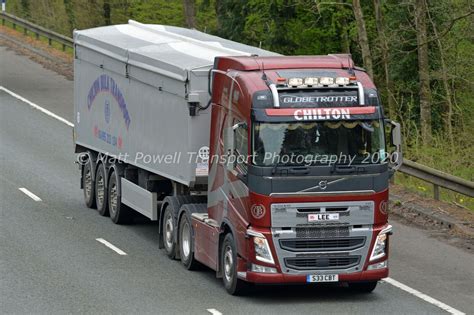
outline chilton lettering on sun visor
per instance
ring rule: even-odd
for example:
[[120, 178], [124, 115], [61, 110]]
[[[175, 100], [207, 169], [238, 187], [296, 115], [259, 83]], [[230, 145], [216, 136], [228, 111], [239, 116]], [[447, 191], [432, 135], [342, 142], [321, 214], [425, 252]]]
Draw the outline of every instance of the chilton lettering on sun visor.
[[268, 116], [284, 116], [293, 117], [296, 121], [317, 120], [347, 120], [352, 118], [352, 115], [367, 115], [374, 114], [376, 111], [375, 107], [371, 106], [364, 107], [350, 107], [328, 108], [290, 108], [270, 109], [266, 109], [265, 112]]

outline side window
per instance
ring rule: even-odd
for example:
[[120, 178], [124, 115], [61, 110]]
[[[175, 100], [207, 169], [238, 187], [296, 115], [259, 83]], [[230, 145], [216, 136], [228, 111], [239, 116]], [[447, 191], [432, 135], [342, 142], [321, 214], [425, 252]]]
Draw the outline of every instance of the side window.
[[235, 121], [234, 128], [234, 153], [236, 157], [234, 164], [234, 169], [243, 174], [247, 174], [247, 168], [248, 146], [248, 135], [247, 124], [244, 122]]

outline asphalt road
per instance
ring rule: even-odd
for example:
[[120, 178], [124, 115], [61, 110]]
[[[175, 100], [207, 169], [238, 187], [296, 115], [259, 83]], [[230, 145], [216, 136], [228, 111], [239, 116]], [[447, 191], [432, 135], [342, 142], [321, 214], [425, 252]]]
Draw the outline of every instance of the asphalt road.
[[[0, 312], [20, 314], [29, 313], [152, 313], [168, 314], [185, 313], [209, 314], [208, 309], [214, 309], [225, 314], [261, 313], [284, 314], [290, 313], [413, 314], [444, 314], [442, 309], [388, 283], [382, 281], [373, 294], [355, 294], [341, 288], [297, 287], [291, 286], [259, 287], [246, 297], [232, 297], [227, 294], [213, 272], [207, 269], [189, 273], [176, 261], [171, 261], [158, 248], [156, 224], [139, 219], [131, 226], [115, 226], [110, 220], [85, 207], [79, 185], [79, 172], [74, 160], [71, 128], [0, 90]], [[391, 277], [462, 312], [474, 313], [474, 274], [472, 270], [474, 259], [472, 255], [430, 237], [422, 231], [392, 221], [396, 231], [391, 244]], [[0, 47], [0, 85], [69, 120], [72, 116], [72, 83], [26, 58]], [[97, 241], [101, 237], [124, 251], [128, 255], [120, 255]], [[25, 188], [42, 199], [37, 202], [18, 189]]]

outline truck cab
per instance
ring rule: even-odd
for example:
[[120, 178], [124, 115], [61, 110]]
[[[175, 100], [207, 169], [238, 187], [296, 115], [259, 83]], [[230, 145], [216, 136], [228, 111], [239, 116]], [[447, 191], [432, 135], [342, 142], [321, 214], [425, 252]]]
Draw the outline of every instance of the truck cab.
[[[340, 282], [367, 291], [373, 290], [378, 280], [388, 276], [388, 245], [392, 228], [388, 223], [388, 190], [389, 178], [401, 161], [399, 125], [385, 120], [377, 89], [363, 69], [356, 68], [348, 55], [330, 55], [315, 57], [216, 57], [210, 80], [212, 100], [207, 207], [207, 214], [196, 214], [192, 216], [194, 230], [194, 258], [216, 270], [230, 293], [236, 293], [247, 283], [285, 283]], [[388, 148], [392, 146], [396, 147], [392, 153]]]

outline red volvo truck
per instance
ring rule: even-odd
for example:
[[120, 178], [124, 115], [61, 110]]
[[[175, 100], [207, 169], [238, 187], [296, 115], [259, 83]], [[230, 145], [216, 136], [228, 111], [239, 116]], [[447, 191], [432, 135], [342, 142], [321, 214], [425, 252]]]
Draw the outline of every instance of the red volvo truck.
[[392, 228], [388, 223], [388, 179], [401, 164], [400, 125], [384, 118], [377, 89], [364, 70], [355, 66], [349, 55], [307, 56], [283, 56], [192, 30], [160, 25], [146, 25], [130, 21], [126, 24], [75, 32], [75, 116], [74, 139], [81, 171], [81, 184], [86, 204], [97, 209], [101, 215], [109, 215], [114, 223], [128, 223], [136, 212], [159, 222], [159, 245], [169, 257], [180, 260], [188, 270], [202, 264], [214, 270], [230, 294], [240, 294], [248, 284], [309, 283], [345, 283], [361, 291], [372, 292], [379, 280], [388, 276], [388, 246]]

